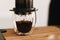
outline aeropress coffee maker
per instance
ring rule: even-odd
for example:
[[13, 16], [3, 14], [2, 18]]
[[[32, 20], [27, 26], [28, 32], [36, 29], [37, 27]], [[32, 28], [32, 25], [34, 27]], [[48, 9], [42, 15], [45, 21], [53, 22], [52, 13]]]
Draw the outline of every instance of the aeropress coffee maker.
[[33, 8], [33, 0], [15, 0], [15, 8], [12, 8], [14, 9], [9, 11], [14, 11], [14, 30], [16, 34], [20, 35], [24, 35], [29, 34], [30, 30], [31, 32], [32, 26], [35, 26], [36, 22], [36, 8]]

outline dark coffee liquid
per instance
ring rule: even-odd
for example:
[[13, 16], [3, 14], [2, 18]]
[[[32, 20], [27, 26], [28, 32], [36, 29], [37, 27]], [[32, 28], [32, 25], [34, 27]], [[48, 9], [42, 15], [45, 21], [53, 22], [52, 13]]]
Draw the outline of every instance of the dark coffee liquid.
[[24, 33], [26, 33], [30, 31], [32, 27], [32, 22], [30, 21], [16, 21], [17, 28], [19, 32]]

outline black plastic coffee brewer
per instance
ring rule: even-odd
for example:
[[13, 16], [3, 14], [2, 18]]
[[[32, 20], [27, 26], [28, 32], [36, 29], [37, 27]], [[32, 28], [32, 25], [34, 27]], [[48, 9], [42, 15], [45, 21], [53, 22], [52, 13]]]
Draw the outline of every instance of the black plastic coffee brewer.
[[[15, 27], [14, 25], [14, 30], [18, 35], [23, 34], [29, 33], [29, 32], [31, 29], [34, 24], [35, 26], [36, 21], [36, 8], [33, 8], [33, 0], [15, 0], [15, 8], [12, 8], [14, 9], [10, 11], [14, 11], [14, 23]], [[35, 13], [33, 13], [34, 11]], [[35, 15], [32, 15], [33, 14]]]

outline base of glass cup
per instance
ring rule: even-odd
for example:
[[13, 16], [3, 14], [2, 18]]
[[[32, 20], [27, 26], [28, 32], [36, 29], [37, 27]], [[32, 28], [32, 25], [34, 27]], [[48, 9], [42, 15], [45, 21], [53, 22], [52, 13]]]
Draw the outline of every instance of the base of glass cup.
[[25, 36], [29, 35], [29, 33], [15, 33], [19, 36]]

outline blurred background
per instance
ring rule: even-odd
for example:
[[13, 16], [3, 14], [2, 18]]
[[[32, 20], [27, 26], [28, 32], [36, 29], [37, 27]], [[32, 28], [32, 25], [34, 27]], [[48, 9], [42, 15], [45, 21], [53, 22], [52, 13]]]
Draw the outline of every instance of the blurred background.
[[[11, 18], [14, 16], [12, 16], [14, 12], [10, 11], [9, 10], [15, 7], [15, 0], [0, 0], [0, 29], [5, 28], [3, 29], [9, 28], [13, 28], [14, 27], [13, 23], [13, 19]], [[38, 9], [37, 14], [37, 20], [36, 27], [39, 27], [48, 26], [48, 16], [49, 8], [50, 0], [33, 0], [34, 7]]]

